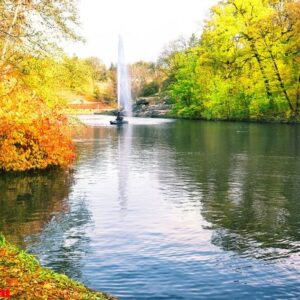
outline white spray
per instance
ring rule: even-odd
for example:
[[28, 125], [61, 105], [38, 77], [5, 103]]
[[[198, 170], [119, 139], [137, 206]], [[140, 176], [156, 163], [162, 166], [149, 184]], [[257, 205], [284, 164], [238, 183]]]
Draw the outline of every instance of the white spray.
[[125, 62], [124, 46], [123, 41], [121, 36], [119, 36], [118, 51], [118, 74], [117, 72], [118, 78], [118, 108], [119, 110], [123, 110], [127, 113], [125, 114], [130, 117], [132, 114], [131, 92], [131, 89], [130, 78], [127, 66]]

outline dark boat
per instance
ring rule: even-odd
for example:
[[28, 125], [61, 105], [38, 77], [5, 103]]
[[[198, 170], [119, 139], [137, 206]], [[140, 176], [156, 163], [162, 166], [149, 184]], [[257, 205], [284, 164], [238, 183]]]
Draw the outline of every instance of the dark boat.
[[120, 120], [111, 120], [110, 123], [111, 125], [115, 125], [120, 126], [124, 124], [128, 124], [128, 121]]
[[128, 124], [128, 121], [125, 121], [123, 115], [122, 116], [122, 111], [119, 110], [117, 113], [117, 115], [116, 119], [112, 121], [111, 119], [110, 124], [113, 125], [122, 126], [124, 124]]

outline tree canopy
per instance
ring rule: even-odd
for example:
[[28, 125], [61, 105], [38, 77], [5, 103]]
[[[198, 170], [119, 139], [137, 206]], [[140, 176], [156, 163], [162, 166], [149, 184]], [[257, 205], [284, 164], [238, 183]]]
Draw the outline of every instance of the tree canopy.
[[162, 66], [168, 74], [168, 89], [175, 106], [175, 111], [178, 115], [214, 119], [247, 119], [278, 118], [287, 119], [299, 117], [300, 93], [299, 47], [300, 35], [299, 25], [300, 13], [300, 2], [291, 0], [223, 0], [212, 8], [210, 17], [206, 23], [200, 40], [193, 44], [186, 43], [184, 48], [180, 48], [163, 55]]
[[74, 159], [74, 148], [68, 132], [67, 119], [61, 112], [62, 103], [56, 92], [63, 86], [63, 70], [59, 61], [61, 57], [59, 55], [58, 40], [64, 38], [79, 39], [75, 32], [75, 27], [78, 23], [77, 16], [76, 1], [70, 0], [66, 1], [62, 0], [49, 1], [45, 0], [36, 1], [32, 0], [1, 0], [0, 5], [0, 140], [0, 170], [19, 171], [34, 169], [43, 169], [49, 166], [68, 166]]

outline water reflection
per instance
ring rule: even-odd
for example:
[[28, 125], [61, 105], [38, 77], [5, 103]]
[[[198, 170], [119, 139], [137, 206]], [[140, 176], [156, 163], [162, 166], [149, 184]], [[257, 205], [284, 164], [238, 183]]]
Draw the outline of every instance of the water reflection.
[[43, 266], [49, 267], [61, 273], [64, 273], [70, 275], [75, 279], [80, 279], [82, 276], [83, 259], [89, 252], [90, 239], [86, 234], [87, 228], [93, 225], [93, 221], [90, 213], [82, 197], [79, 194], [76, 201], [71, 200], [69, 204], [70, 206], [69, 210], [55, 215], [51, 220], [44, 228], [40, 235], [31, 237], [30, 244], [28, 251], [38, 254], [40, 260]]
[[72, 174], [62, 171], [49, 171], [45, 172], [41, 172], [29, 175], [0, 175], [0, 231], [12, 242], [24, 246], [26, 243], [26, 238], [31, 235], [38, 234], [42, 231], [44, 227], [56, 213], [65, 212], [70, 208], [67, 200], [73, 180]]
[[60, 170], [53, 170], [45, 172], [37, 172], [32, 174], [14, 175], [2, 175], [0, 178], [0, 232], [4, 234], [8, 241], [12, 242], [28, 250], [33, 253], [38, 254], [41, 262], [45, 266], [50, 266], [63, 273], [72, 274], [73, 278], [81, 278], [81, 259], [88, 250], [89, 239], [85, 235], [85, 227], [92, 223], [90, 213], [87, 209], [83, 198], [77, 197], [75, 201], [69, 199], [69, 195], [73, 193], [72, 187], [75, 183], [73, 173]]
[[118, 175], [118, 189], [119, 201], [120, 207], [122, 211], [126, 212], [128, 199], [128, 188], [130, 172], [129, 171], [129, 165], [128, 158], [131, 156], [132, 130], [131, 124], [130, 125], [117, 128], [119, 132], [118, 139], [118, 160], [117, 165]]
[[[188, 177], [185, 187], [192, 191], [199, 190], [202, 194], [200, 200], [202, 206], [201, 213], [211, 224], [210, 228], [214, 230], [212, 242], [226, 250], [231, 250], [258, 258], [285, 257], [300, 251], [300, 209], [299, 194], [300, 186], [299, 127], [274, 125], [205, 123], [184, 123], [175, 125], [174, 135], [168, 135], [168, 143], [170, 148], [175, 147], [174, 167], [177, 178]], [[185, 166], [183, 175], [182, 166]]]
[[[84, 118], [89, 125], [85, 131], [75, 138], [79, 157], [74, 174], [43, 175], [42, 179], [26, 177], [24, 184], [21, 178], [0, 179], [1, 207], [1, 229], [14, 240], [27, 240], [27, 248], [38, 255], [43, 264], [81, 280], [93, 288], [101, 289], [126, 299], [214, 299], [239, 297], [245, 299], [270, 297], [277, 298], [296, 298], [300, 293], [300, 204], [299, 200], [300, 180], [300, 149], [299, 126], [181, 121], [166, 123], [139, 120], [126, 127], [118, 128], [108, 125], [108, 120], [93, 116]], [[39, 226], [27, 226], [33, 219]]]

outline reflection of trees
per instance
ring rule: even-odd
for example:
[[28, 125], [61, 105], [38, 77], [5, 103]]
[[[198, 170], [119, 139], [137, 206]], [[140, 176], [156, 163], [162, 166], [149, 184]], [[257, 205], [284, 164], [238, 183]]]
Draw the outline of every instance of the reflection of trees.
[[107, 127], [103, 126], [95, 127], [87, 127], [79, 137], [77, 146], [79, 150], [79, 156], [78, 167], [84, 166], [84, 168], [92, 169], [96, 172], [100, 172], [102, 177], [104, 175], [109, 176], [112, 174], [107, 174], [107, 168], [113, 169], [114, 164], [117, 170], [117, 177], [118, 191], [119, 199], [118, 199], [121, 209], [126, 210], [127, 200], [127, 188], [130, 169], [129, 171], [132, 131], [132, 125], [127, 126], [119, 127]]
[[118, 132], [115, 130], [111, 130], [111, 128], [102, 126], [103, 127], [94, 127], [90, 126], [83, 129], [84, 130], [77, 135], [79, 136], [75, 136], [78, 153], [78, 158], [77, 167], [80, 167], [82, 165], [88, 165], [90, 164], [92, 168], [101, 167], [102, 162], [101, 157], [108, 157], [112, 155], [114, 151], [113, 150], [117, 147], [118, 141]]
[[[113, 156], [114, 151], [110, 151], [116, 148], [118, 143], [118, 135], [117, 131], [113, 131], [106, 127], [87, 127], [76, 137], [76, 142], [79, 156], [75, 171], [73, 175], [74, 181], [67, 200], [68, 205], [68, 209], [57, 214], [50, 220], [44, 228], [41, 234], [31, 237], [30, 246], [29, 250], [34, 253], [37, 253], [42, 264], [56, 271], [64, 273], [76, 279], [81, 279], [81, 271], [83, 267], [83, 259], [89, 250], [89, 245], [90, 239], [87, 233], [89, 232], [89, 226], [93, 226], [90, 212], [85, 201], [87, 188], [90, 183], [97, 184], [98, 175], [105, 176], [105, 170], [108, 165], [103, 163], [102, 156], [107, 157]], [[95, 177], [90, 175], [94, 173]], [[80, 182], [79, 186], [76, 185]]]
[[[292, 252], [300, 250], [300, 206], [299, 197], [300, 183], [299, 138], [300, 130], [298, 126], [259, 124], [196, 122], [178, 122], [171, 125], [171, 130], [166, 129], [157, 130], [143, 127], [139, 139], [140, 145], [154, 147], [157, 152], [161, 154], [158, 158], [161, 171], [161, 180], [172, 194], [176, 188], [173, 181], [164, 178], [175, 172], [177, 181], [184, 180], [182, 187], [187, 192], [197, 189], [201, 206], [201, 213], [206, 220], [212, 224], [213, 234], [212, 242], [225, 249], [253, 255], [258, 250], [257, 257], [271, 256], [270, 252], [276, 248], [278, 252], [275, 256], [286, 255]], [[188, 199], [184, 201], [195, 201], [195, 197]], [[175, 201], [174, 197], [169, 198]]]
[[68, 211], [56, 215], [45, 227], [41, 234], [32, 238], [30, 246], [30, 251], [39, 255], [40, 260], [43, 265], [61, 273], [65, 273], [75, 279], [80, 279], [83, 265], [82, 260], [89, 250], [89, 244], [90, 240], [86, 233], [87, 228], [92, 223], [90, 213], [87, 208], [83, 198], [79, 195], [70, 199], [69, 207]]
[[72, 181], [72, 176], [64, 171], [54, 170], [53, 171], [41, 172], [30, 175], [4, 175], [0, 176], [0, 231], [6, 236], [8, 240], [17, 244], [22, 245], [26, 236], [34, 234], [40, 233], [45, 225], [51, 218], [54, 213], [64, 211], [68, 208], [68, 204], [65, 200], [68, 195]]
[[6, 236], [9, 241], [24, 247], [31, 252], [37, 255], [43, 265], [67, 274], [75, 278], [80, 278], [80, 272], [83, 257], [88, 250], [88, 245], [89, 239], [86, 235], [85, 229], [91, 222], [90, 214], [80, 194], [72, 197], [71, 187], [75, 184], [73, 179], [75, 174], [57, 170], [52, 171], [41, 172], [30, 175], [4, 175], [0, 177], [0, 231]]
[[[198, 146], [192, 150], [207, 154], [199, 160], [196, 173], [194, 165], [186, 159], [185, 163], [192, 166], [194, 179], [201, 182], [203, 188], [202, 213], [206, 220], [212, 223], [215, 230], [213, 242], [224, 248], [241, 252], [254, 250], [258, 248], [265, 249], [267, 253], [269, 248], [288, 249], [282, 253], [299, 250], [299, 244], [292, 247], [293, 242], [300, 242], [299, 226], [300, 218], [300, 203], [298, 199], [300, 183], [299, 178], [299, 161], [296, 162], [298, 142], [295, 138], [297, 134], [290, 136], [289, 132], [293, 129], [288, 126], [257, 125], [253, 124], [247, 125], [217, 123], [206, 126], [198, 126]], [[192, 129], [185, 134], [195, 135], [196, 128]], [[212, 148], [211, 139], [215, 143]], [[258, 256], [264, 256], [264, 253], [258, 254]]]

